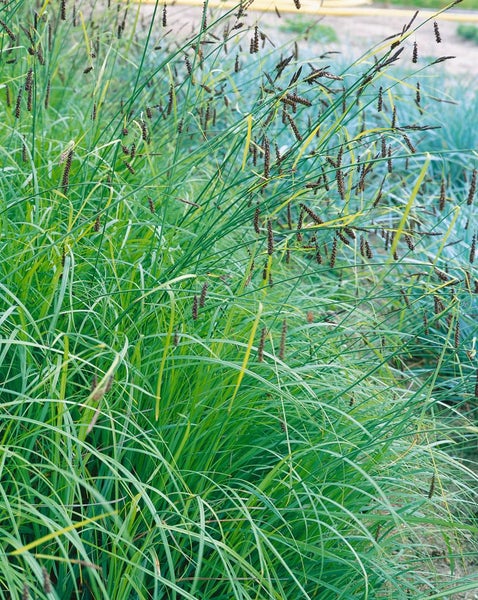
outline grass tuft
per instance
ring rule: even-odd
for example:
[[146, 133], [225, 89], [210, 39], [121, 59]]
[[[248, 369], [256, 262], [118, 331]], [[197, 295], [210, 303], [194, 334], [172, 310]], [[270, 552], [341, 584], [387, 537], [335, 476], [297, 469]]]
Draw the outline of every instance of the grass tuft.
[[158, 2], [149, 13], [130, 3], [45, 6], [20, 0], [1, 7], [2, 70], [0, 204], [0, 534], [5, 552], [0, 557], [0, 598], [204, 599], [443, 598], [476, 589], [476, 394], [476, 156], [471, 147], [456, 145], [445, 118], [450, 92], [414, 67], [411, 24], [395, 39], [371, 49], [353, 65], [334, 64], [330, 56], [301, 56], [296, 45], [274, 48], [244, 4], [232, 11], [212, 13], [206, 3], [197, 22], [182, 28], [177, 11]]

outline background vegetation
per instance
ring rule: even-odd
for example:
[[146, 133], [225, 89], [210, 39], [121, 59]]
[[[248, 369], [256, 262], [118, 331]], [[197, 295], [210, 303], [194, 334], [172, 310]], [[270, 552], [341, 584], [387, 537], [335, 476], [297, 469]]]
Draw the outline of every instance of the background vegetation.
[[[144, 23], [139, 6], [118, 3], [74, 9], [71, 4], [18, 1], [0, 5], [2, 77], [0, 324], [0, 537], [5, 551], [0, 557], [0, 598], [160, 599], [445, 598], [477, 588], [472, 563], [476, 554], [476, 401], [478, 394], [476, 351], [476, 157], [472, 145], [453, 145], [452, 117], [462, 123], [464, 109], [454, 110], [441, 80], [420, 79], [426, 66], [415, 56], [411, 24], [396, 38], [371, 50], [353, 66], [334, 65], [329, 55], [299, 58], [296, 46], [275, 49], [244, 7], [214, 18], [206, 8], [193, 33], [175, 30], [160, 3]], [[462, 99], [470, 111], [476, 110], [476, 97]]]

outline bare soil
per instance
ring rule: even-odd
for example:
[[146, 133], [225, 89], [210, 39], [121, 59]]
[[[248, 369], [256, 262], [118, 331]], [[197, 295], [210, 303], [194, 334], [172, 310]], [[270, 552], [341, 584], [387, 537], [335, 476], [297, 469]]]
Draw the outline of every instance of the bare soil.
[[[364, 16], [344, 17], [331, 16], [317, 17], [310, 14], [310, 24], [319, 23], [332, 27], [336, 33], [339, 42], [323, 44], [309, 41], [303, 36], [300, 40], [300, 47], [307, 56], [315, 54], [319, 56], [326, 51], [340, 52], [347, 61], [355, 60], [373, 47], [377, 46], [387, 38], [401, 32], [403, 27], [409, 20], [410, 11], [405, 11], [404, 17], [388, 16], [385, 8], [381, 17]], [[457, 22], [439, 20], [441, 42], [437, 44], [434, 33], [433, 20], [424, 23], [405, 42], [407, 49], [403, 54], [402, 62], [408, 60], [411, 67], [412, 45], [417, 41], [418, 55], [418, 67], [426, 65], [439, 57], [450, 56], [454, 58], [441, 63], [440, 68], [448, 75], [453, 75], [469, 83], [470, 87], [478, 82], [478, 45], [471, 41], [466, 41], [457, 34]], [[280, 46], [294, 39], [293, 35], [285, 33], [281, 28], [287, 20], [295, 18], [293, 14], [285, 14], [280, 17], [274, 12], [257, 12], [249, 9], [244, 25], [257, 26], [268, 36], [268, 44]], [[197, 7], [168, 6], [168, 25], [176, 36], [179, 31], [187, 35], [196, 30], [201, 18], [202, 9]], [[143, 16], [146, 21], [153, 11], [152, 6], [142, 6]], [[161, 15], [157, 14], [158, 34], [162, 28], [160, 26]], [[419, 14], [414, 24], [419, 24], [423, 22]], [[215, 14], [220, 14], [216, 9]]]

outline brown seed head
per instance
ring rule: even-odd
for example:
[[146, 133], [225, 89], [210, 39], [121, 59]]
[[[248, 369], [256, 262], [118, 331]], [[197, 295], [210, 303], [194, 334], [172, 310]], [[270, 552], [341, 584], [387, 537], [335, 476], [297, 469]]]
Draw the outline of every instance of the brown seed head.
[[378, 94], [377, 105], [377, 111], [380, 112], [383, 110], [383, 88], [384, 87], [380, 86]]
[[473, 202], [474, 196], [476, 191], [477, 175], [477, 169], [473, 169], [472, 176], [469, 190], [467, 198], [467, 205], [470, 206]]
[[334, 237], [332, 247], [330, 258], [330, 268], [334, 268], [336, 260], [337, 250], [337, 239], [338, 238]]
[[74, 151], [72, 147], [68, 152], [66, 156], [65, 164], [63, 172], [61, 186], [66, 193], [68, 191], [69, 183], [69, 178], [72, 162]]
[[273, 254], [274, 248], [274, 239], [271, 221], [268, 218], [267, 223], [268, 243], [267, 248], [267, 252], [270, 257]]
[[202, 287], [201, 292], [199, 299], [199, 307], [202, 308], [204, 307], [206, 299], [208, 287], [208, 282], [205, 282]]
[[434, 493], [435, 487], [435, 474], [433, 474], [430, 483], [430, 485], [428, 493], [428, 498], [431, 499]]
[[52, 588], [49, 574], [45, 568], [46, 567], [42, 567], [43, 585], [43, 591], [45, 594], [49, 594], [52, 592]]
[[23, 94], [23, 87], [20, 87], [18, 93], [16, 101], [14, 115], [16, 119], [19, 119], [21, 115], [21, 105]]
[[470, 247], [469, 261], [472, 265], [474, 263], [476, 250], [477, 234], [475, 233], [472, 238], [472, 241]]
[[267, 330], [265, 327], [262, 329], [258, 348], [258, 362], [263, 362], [263, 354], [266, 336], [267, 334]]

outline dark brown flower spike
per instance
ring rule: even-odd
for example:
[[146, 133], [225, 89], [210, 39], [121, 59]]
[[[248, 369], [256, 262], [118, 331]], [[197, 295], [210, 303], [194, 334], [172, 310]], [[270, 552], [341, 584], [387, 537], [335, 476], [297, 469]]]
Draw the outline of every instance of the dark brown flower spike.
[[472, 238], [471, 246], [470, 247], [469, 261], [472, 265], [474, 263], [476, 251], [477, 234], [475, 233]]
[[254, 213], [253, 226], [254, 224], [254, 231], [258, 234], [260, 234], [260, 208], [261, 207], [257, 206]]
[[441, 37], [437, 21], [434, 21], [433, 25], [436, 43], [441, 43]]
[[16, 119], [19, 119], [21, 115], [21, 105], [23, 94], [23, 87], [20, 87], [18, 93], [16, 101], [14, 115]]
[[440, 189], [439, 204], [439, 210], [442, 211], [444, 210], [446, 201], [446, 183], [444, 178], [442, 178], [441, 183]]
[[205, 0], [203, 4], [203, 7], [201, 21], [201, 31], [204, 31], [207, 27], [207, 12], [208, 4], [207, 0]]
[[66, 0], [61, 0], [60, 5], [60, 19], [64, 21], [66, 21]]
[[423, 314], [423, 330], [425, 335], [429, 335], [430, 332], [429, 329], [427, 314], [425, 311]]
[[400, 289], [400, 293], [402, 296], [407, 307], [407, 308], [411, 308], [411, 306], [410, 301], [406, 292], [404, 289]]
[[417, 63], [418, 61], [418, 45], [416, 41], [413, 44], [413, 50], [412, 61], [413, 63]]
[[377, 111], [380, 112], [383, 110], [383, 88], [384, 87], [380, 86], [378, 94], [377, 105]]
[[274, 249], [274, 239], [271, 221], [268, 218], [267, 223], [267, 233], [268, 235], [267, 252], [270, 257], [273, 253]]
[[167, 115], [170, 115], [172, 111], [173, 107], [174, 99], [174, 88], [173, 84], [170, 84], [168, 95]]
[[74, 148], [70, 148], [66, 156], [64, 169], [63, 172], [61, 186], [65, 193], [68, 191], [69, 183], [69, 178], [72, 162], [74, 152]]
[[307, 215], [311, 217], [314, 222], [320, 225], [324, 222], [317, 214], [304, 204], [300, 204], [301, 209], [307, 213]]
[[289, 114], [286, 110], [285, 112], [285, 116], [291, 127], [297, 140], [302, 142], [302, 137], [294, 120]]
[[267, 333], [267, 329], [265, 327], [262, 329], [258, 348], [258, 362], [263, 362], [263, 356], [265, 341]]
[[124, 161], [124, 163], [129, 172], [130, 172], [133, 176], [136, 172], [134, 168], [131, 164], [130, 162]]
[[3, 28], [12, 41], [14, 42], [16, 41], [16, 37], [14, 33], [13, 32], [4, 21], [0, 19], [0, 24]]
[[148, 128], [146, 123], [142, 118], [139, 123], [141, 128], [142, 136], [143, 141], [148, 142], [149, 140], [149, 135]]
[[392, 157], [391, 159], [392, 153], [391, 146], [388, 147], [387, 156], [387, 169], [390, 174], [393, 172], [393, 166]]
[[256, 53], [259, 52], [259, 33], [258, 26], [255, 26], [254, 28], [254, 32], [252, 48], [252, 53]]
[[434, 493], [435, 487], [435, 474], [433, 474], [430, 483], [430, 485], [428, 493], [428, 498], [431, 499]]
[[197, 320], [198, 316], [198, 299], [197, 295], [194, 295], [193, 299], [192, 310], [192, 316], [193, 320]]
[[52, 592], [52, 588], [51, 584], [50, 577], [45, 567], [42, 567], [43, 588], [43, 592], [46, 594], [50, 594]]
[[411, 153], [416, 153], [416, 150], [410, 139], [407, 134], [402, 133], [402, 137]]
[[409, 234], [405, 234], [404, 237], [406, 243], [410, 251], [414, 251], [415, 247], [413, 241], [413, 239]]
[[265, 135], [264, 140], [264, 145], [263, 143], [264, 151], [264, 179], [268, 179], [270, 175], [270, 144], [268, 139]]
[[51, 90], [51, 85], [50, 78], [47, 83], [47, 85], [45, 95], [44, 105], [45, 109], [48, 109], [49, 105], [50, 96]]
[[199, 307], [202, 308], [204, 307], [206, 299], [208, 288], [208, 282], [205, 282], [202, 287], [199, 299]]
[[416, 103], [418, 107], [420, 107], [421, 101], [420, 83], [418, 81], [416, 85], [415, 103]]
[[434, 309], [435, 315], [438, 315], [444, 311], [445, 309], [444, 305], [440, 298], [436, 295], [434, 297]]
[[303, 211], [301, 208], [299, 215], [297, 227], [297, 242], [301, 242], [303, 238], [302, 232], [303, 220]]
[[336, 260], [337, 248], [337, 239], [338, 238], [334, 237], [332, 247], [329, 265], [330, 263], [330, 268], [334, 268]]
[[469, 190], [466, 203], [469, 207], [473, 202], [474, 196], [476, 191], [477, 175], [477, 169], [473, 169], [472, 176]]
[[34, 69], [30, 68], [27, 74], [25, 85], [25, 89], [27, 92], [27, 110], [32, 113], [33, 97], [33, 70]]

